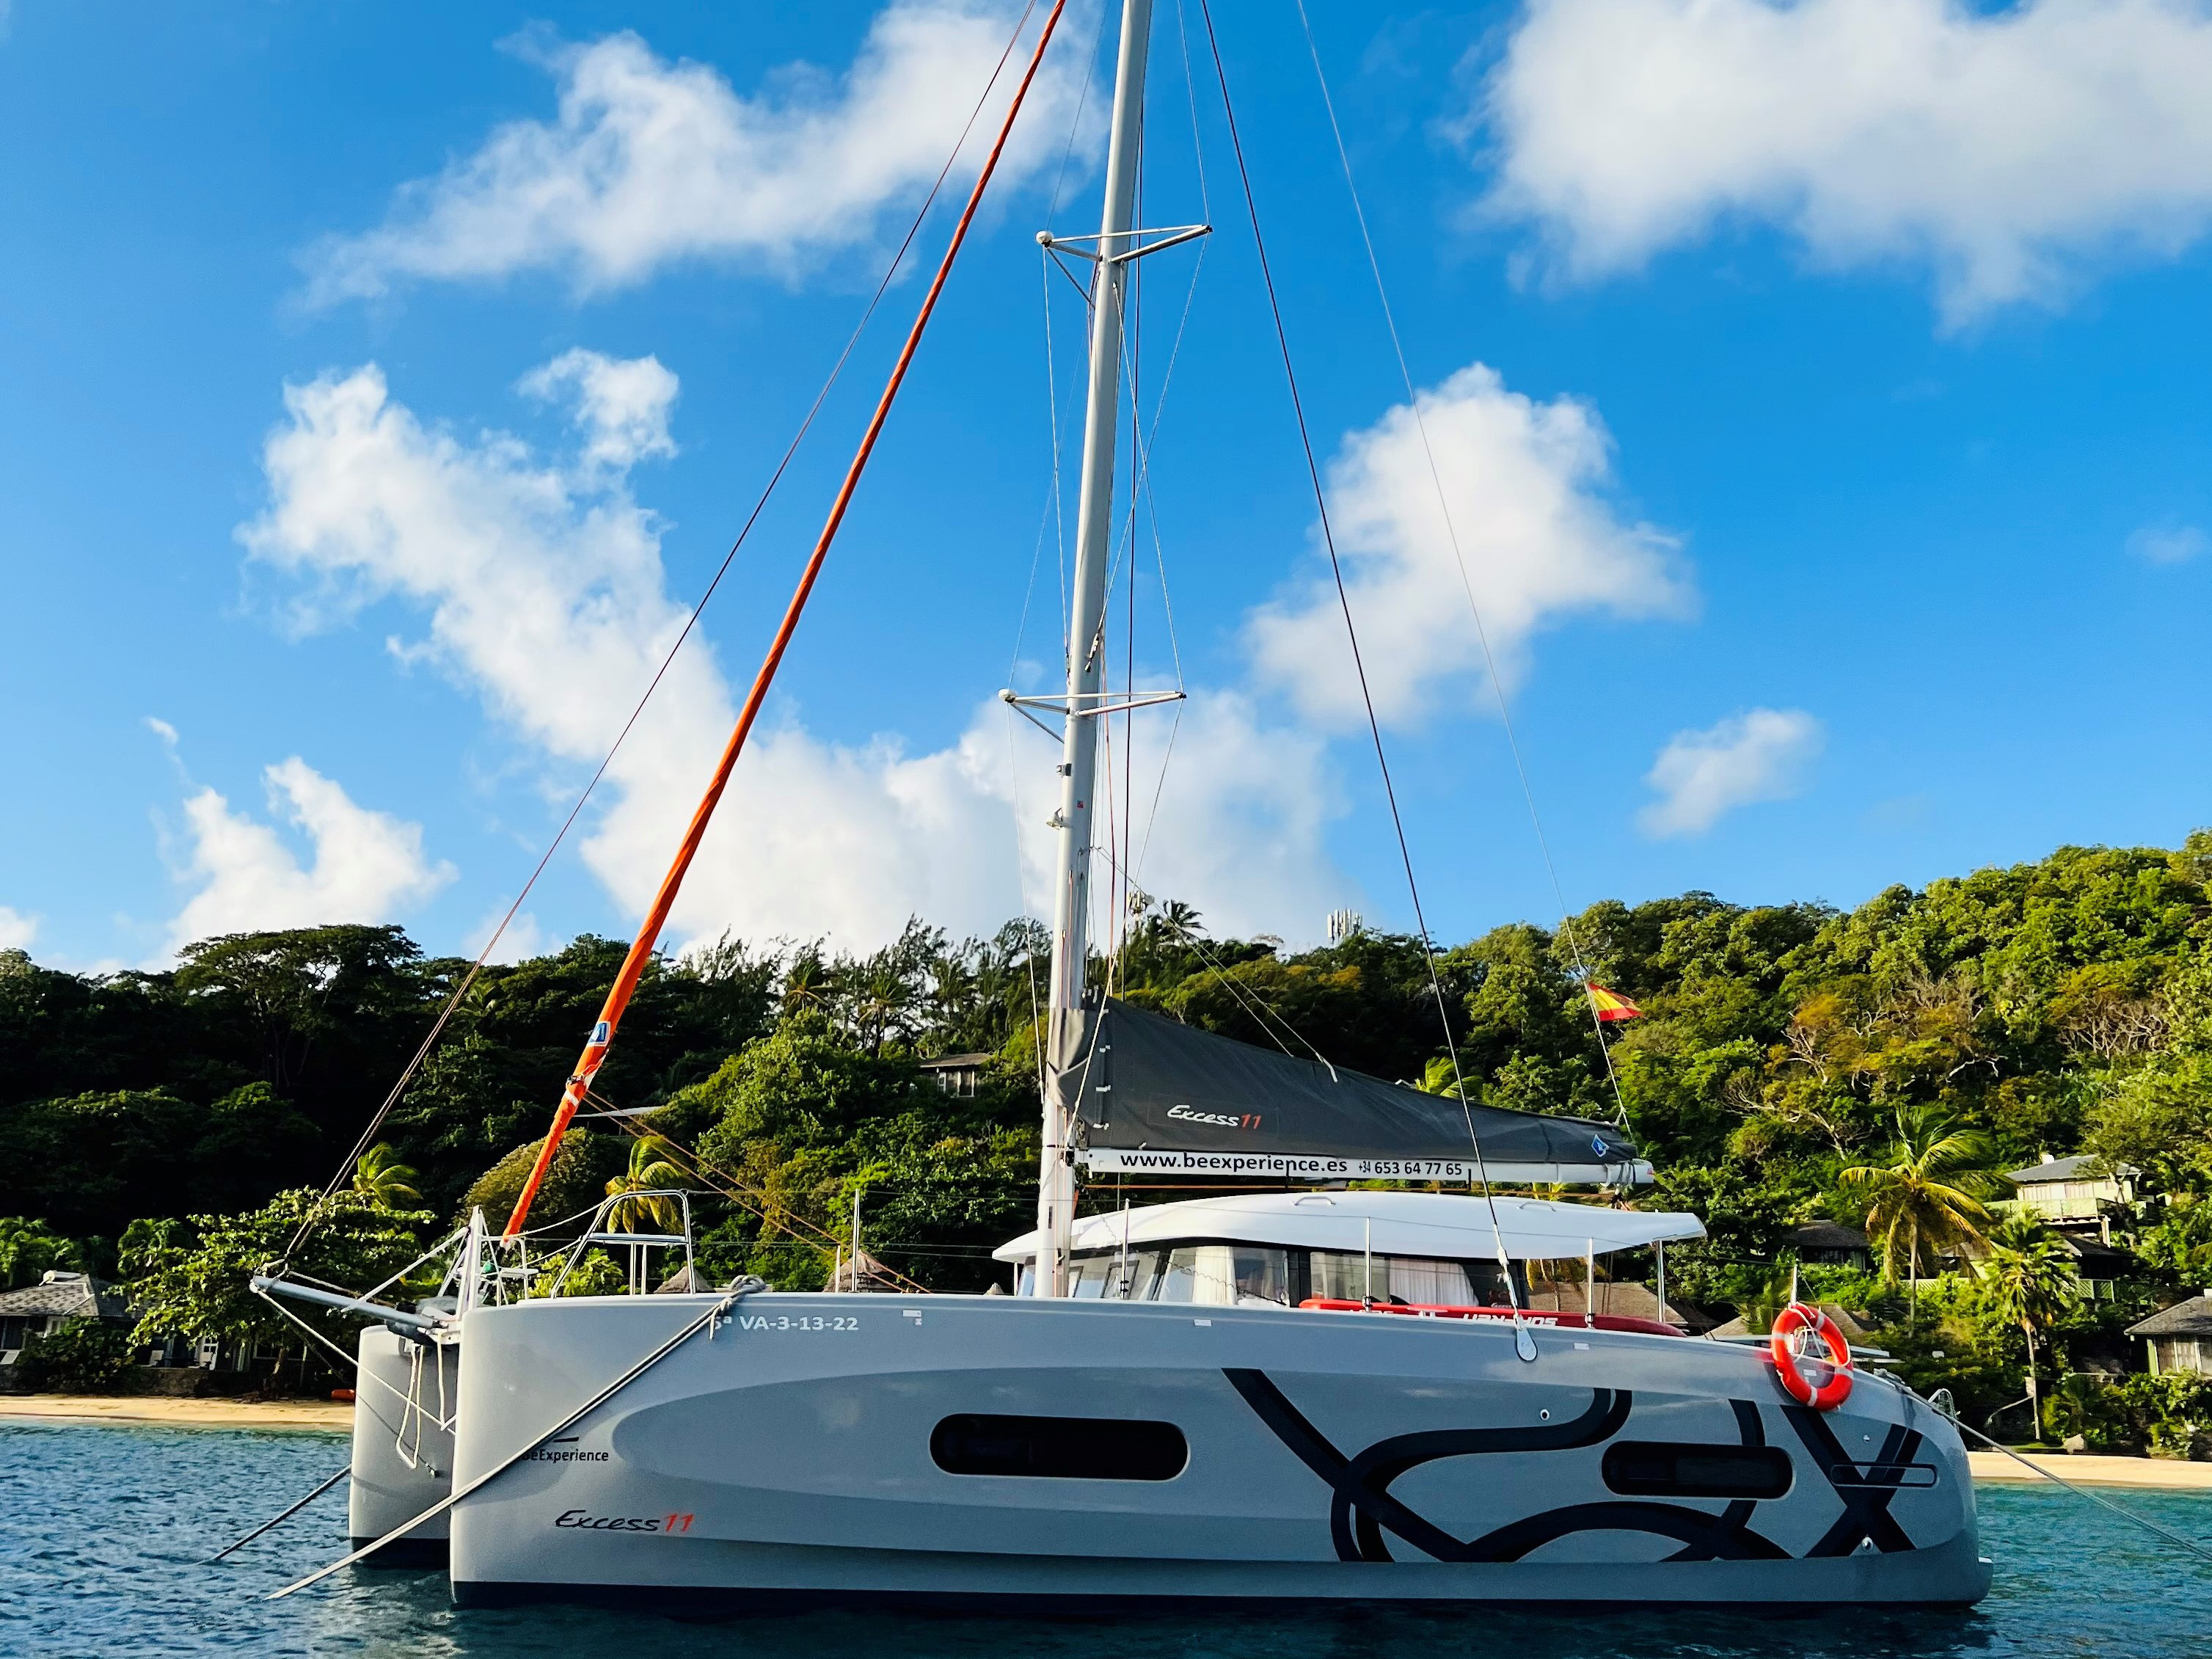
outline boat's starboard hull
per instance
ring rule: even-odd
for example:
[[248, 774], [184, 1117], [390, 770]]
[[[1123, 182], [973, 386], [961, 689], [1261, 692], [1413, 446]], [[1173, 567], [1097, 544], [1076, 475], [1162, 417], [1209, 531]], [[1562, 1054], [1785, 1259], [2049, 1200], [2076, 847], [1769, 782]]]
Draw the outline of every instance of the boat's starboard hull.
[[[848, 1595], [1134, 1607], [1161, 1601], [1814, 1604], [1972, 1602], [1987, 1590], [1965, 1455], [1954, 1428], [1886, 1378], [1865, 1377], [1842, 1411], [1814, 1413], [1788, 1402], [1758, 1352], [1679, 1338], [1558, 1331], [1541, 1333], [1535, 1362], [1517, 1359], [1510, 1328], [1286, 1310], [1039, 1302], [1012, 1298], [757, 1295], [678, 1348], [593, 1413], [455, 1506], [452, 1532], [453, 1590], [463, 1601], [546, 1598], [761, 1601]], [[457, 1476], [464, 1483], [507, 1460], [713, 1304], [708, 1297], [547, 1301], [472, 1313], [465, 1328]]]

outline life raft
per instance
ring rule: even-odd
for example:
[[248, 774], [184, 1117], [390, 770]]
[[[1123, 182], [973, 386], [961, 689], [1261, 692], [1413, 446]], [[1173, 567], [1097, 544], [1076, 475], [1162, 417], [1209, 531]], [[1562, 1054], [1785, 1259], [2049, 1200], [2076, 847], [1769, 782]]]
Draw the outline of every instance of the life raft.
[[[1768, 1351], [1782, 1388], [1796, 1402], [1827, 1412], [1838, 1408], [1849, 1398], [1854, 1382], [1849, 1343], [1832, 1318], [1816, 1305], [1795, 1301], [1784, 1309], [1773, 1322]], [[1825, 1355], [1807, 1351], [1808, 1337], [1826, 1350]]]
[[[1376, 1302], [1370, 1304], [1357, 1299], [1309, 1298], [1300, 1303], [1300, 1309], [1332, 1311], [1366, 1311], [1427, 1318], [1513, 1320], [1516, 1314], [1513, 1308], [1484, 1305], [1424, 1304]], [[1679, 1328], [1659, 1321], [1633, 1316], [1523, 1310], [1518, 1312], [1522, 1322], [1534, 1327], [1627, 1332], [1674, 1336], [1684, 1334]]]

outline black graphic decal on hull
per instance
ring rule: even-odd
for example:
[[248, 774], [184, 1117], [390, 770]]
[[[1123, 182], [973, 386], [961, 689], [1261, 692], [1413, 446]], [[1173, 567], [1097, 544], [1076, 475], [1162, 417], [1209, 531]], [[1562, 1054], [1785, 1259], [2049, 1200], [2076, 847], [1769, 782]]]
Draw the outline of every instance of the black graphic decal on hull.
[[1923, 1441], [1920, 1433], [1900, 1424], [1891, 1426], [1875, 1459], [1852, 1461], [1843, 1450], [1823, 1413], [1811, 1407], [1792, 1405], [1782, 1409], [1814, 1462], [1824, 1470], [1845, 1511], [1807, 1554], [1807, 1558], [1848, 1556], [1869, 1540], [1882, 1553], [1901, 1553], [1916, 1547], [1896, 1519], [1888, 1513], [1888, 1506]]
[[[1224, 1376], [1279, 1439], [1331, 1488], [1331, 1534], [1340, 1560], [1393, 1560], [1382, 1535], [1386, 1529], [1437, 1560], [1453, 1561], [1496, 1559], [1432, 1524], [1389, 1493], [1389, 1485], [1413, 1468], [1446, 1456], [1570, 1449], [1601, 1443], [1618, 1432], [1628, 1416], [1632, 1397], [1627, 1390], [1593, 1389], [1591, 1405], [1580, 1417], [1557, 1424], [1508, 1428], [1435, 1431], [1391, 1437], [1347, 1460], [1262, 1372], [1256, 1370], [1228, 1369]], [[1685, 1510], [1709, 1528], [1719, 1518]]]
[[1673, 1504], [1617, 1501], [1592, 1503], [1544, 1512], [1494, 1531], [1469, 1544], [1465, 1559], [1494, 1562], [1516, 1561], [1537, 1547], [1577, 1532], [1596, 1530], [1642, 1532], [1680, 1540], [1686, 1547], [1665, 1559], [1669, 1561], [1723, 1559], [1788, 1559], [1787, 1551], [1746, 1526], [1755, 1505], [1750, 1501], [1738, 1500], [1717, 1515]]

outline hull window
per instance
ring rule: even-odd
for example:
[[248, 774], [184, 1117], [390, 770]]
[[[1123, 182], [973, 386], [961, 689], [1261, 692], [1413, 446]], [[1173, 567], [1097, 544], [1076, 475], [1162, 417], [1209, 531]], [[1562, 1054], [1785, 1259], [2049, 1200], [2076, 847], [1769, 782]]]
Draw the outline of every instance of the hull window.
[[943, 1419], [931, 1436], [931, 1455], [939, 1468], [954, 1475], [1155, 1481], [1174, 1479], [1188, 1463], [1188, 1448], [1183, 1434], [1174, 1424], [1161, 1421], [972, 1414], [960, 1414]]
[[1602, 1479], [1611, 1491], [1624, 1495], [1771, 1500], [1786, 1495], [1793, 1483], [1790, 1457], [1779, 1448], [1677, 1443], [1619, 1442], [1608, 1448], [1601, 1464]]

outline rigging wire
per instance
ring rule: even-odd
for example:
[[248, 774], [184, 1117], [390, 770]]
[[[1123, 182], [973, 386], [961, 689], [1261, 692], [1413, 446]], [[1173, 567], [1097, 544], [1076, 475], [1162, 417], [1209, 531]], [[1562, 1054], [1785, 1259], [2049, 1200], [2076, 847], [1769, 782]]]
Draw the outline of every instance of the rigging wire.
[[[633, 1120], [616, 1119], [620, 1127], [637, 1140], [659, 1143], [655, 1148], [681, 1171], [753, 1216], [765, 1226], [781, 1228], [802, 1244], [808, 1243], [799, 1234], [799, 1228], [810, 1229], [831, 1246], [842, 1246], [846, 1240], [796, 1211], [785, 1211], [779, 1216], [770, 1215], [771, 1200], [692, 1150], [683, 1147], [664, 1133], [643, 1128]], [[926, 1288], [885, 1265], [885, 1271], [916, 1293], [927, 1294]]]
[[1503, 1278], [1513, 1305], [1517, 1350], [1524, 1360], [1535, 1358], [1533, 1341], [1521, 1319], [1520, 1294], [1514, 1282], [1479, 1134], [1475, 1129], [1431, 937], [1427, 928], [1411, 854], [1366, 674], [1293, 363], [1284, 319], [1257, 216], [1256, 204], [1207, 0], [1198, 3], [1222, 97], [1227, 132], [1237, 166], [1301, 447], [1376, 755], [1458, 1096], [1462, 1107], [1481, 1193], [1487, 1206]]
[[1243, 984], [1233, 976], [1233, 969], [1208, 950], [1205, 941], [1194, 933], [1187, 933], [1182, 939], [1218, 976], [1218, 981], [1247, 1012], [1252, 1013], [1261, 1028], [1285, 1054], [1297, 1058], [1277, 1033], [1275, 1027], [1294, 1037], [1334, 1079], [1335, 1066], [1288, 1018], [1262, 999], [1255, 988]]
[[1618, 1122], [1626, 1129], [1627, 1118], [1624, 1097], [1594, 993], [1589, 964], [1581, 950], [1523, 757], [1441, 473], [1408, 365], [1326, 76], [1304, 1], [1294, 0], [1390, 341], [1462, 581], [1505, 738], [1559, 913], [1562, 930], [1580, 979], [1594, 1033], [1615, 1103]]
[[[609, 748], [526, 879], [350, 1152], [322, 1191], [324, 1200], [334, 1194], [368, 1148], [441, 1038], [447, 1026], [604, 777], [767, 507], [889, 289], [1005, 70], [1037, 1], [1028, 0], [990, 77], [850, 335], [726, 554]], [[280, 1261], [297, 1249], [313, 1227], [312, 1208], [288, 1244]]]

